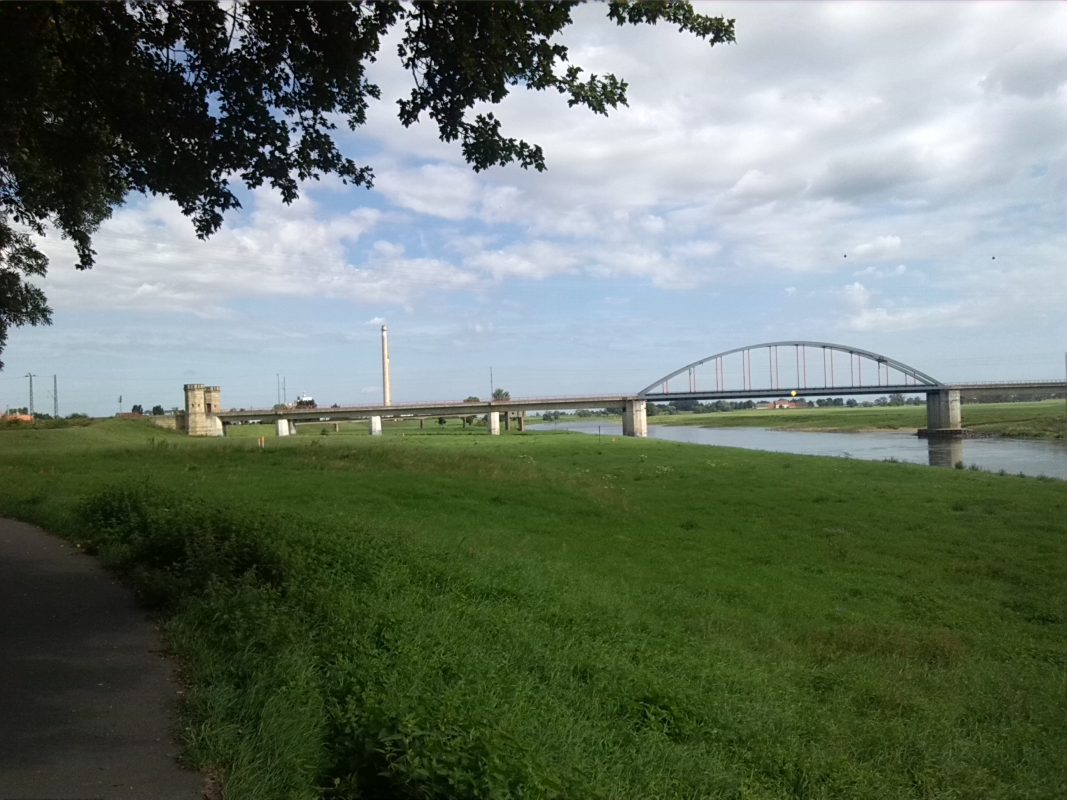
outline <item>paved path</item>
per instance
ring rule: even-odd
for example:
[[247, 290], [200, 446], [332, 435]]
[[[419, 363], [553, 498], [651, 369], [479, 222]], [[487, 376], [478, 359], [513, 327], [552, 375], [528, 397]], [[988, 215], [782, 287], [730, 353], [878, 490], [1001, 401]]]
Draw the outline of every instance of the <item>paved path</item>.
[[130, 594], [91, 558], [77, 552], [73, 546], [30, 525], [0, 519], [0, 800], [93, 799], [198, 800], [202, 796], [200, 775], [177, 766], [178, 747], [173, 739], [174, 707], [178, 692], [168, 663], [160, 656], [159, 634]]

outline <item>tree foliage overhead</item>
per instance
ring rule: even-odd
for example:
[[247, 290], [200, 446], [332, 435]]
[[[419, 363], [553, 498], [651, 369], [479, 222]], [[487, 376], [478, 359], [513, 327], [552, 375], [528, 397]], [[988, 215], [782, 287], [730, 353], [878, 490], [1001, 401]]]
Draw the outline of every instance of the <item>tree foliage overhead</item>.
[[[353, 130], [365, 123], [368, 104], [382, 94], [366, 75], [387, 33], [396, 32], [398, 58], [412, 76], [413, 89], [397, 102], [399, 119], [406, 126], [428, 116], [444, 141], [456, 142], [475, 171], [512, 163], [542, 171], [546, 164], [540, 146], [504, 134], [495, 115], [475, 108], [501, 102], [514, 87], [559, 91], [569, 104], [603, 114], [625, 102], [626, 83], [612, 75], [588, 75], [568, 61], [568, 49], [552, 39], [570, 24], [575, 2], [329, 2], [168, 2], [130, 0], [104, 3], [0, 2], [0, 352], [10, 326], [48, 324], [51, 313], [42, 292], [22, 278], [44, 275], [48, 264], [32, 238], [52, 226], [74, 243], [79, 270], [93, 266], [92, 234], [131, 191], [158, 194], [173, 198], [203, 238], [218, 230], [226, 211], [240, 206], [231, 186], [270, 186], [291, 203], [301, 181], [332, 172], [351, 185], [371, 187], [373, 170], [342, 155], [332, 137], [339, 118]], [[608, 19], [620, 25], [665, 22], [715, 44], [733, 41], [733, 21], [699, 14], [686, 2], [619, 2], [606, 5]]]

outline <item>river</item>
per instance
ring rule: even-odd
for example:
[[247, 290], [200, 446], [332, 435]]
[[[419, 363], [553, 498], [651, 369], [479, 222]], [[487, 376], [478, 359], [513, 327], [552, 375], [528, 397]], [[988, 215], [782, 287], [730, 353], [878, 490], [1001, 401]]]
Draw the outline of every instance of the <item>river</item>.
[[[987, 471], [1050, 477], [1067, 480], [1067, 442], [1056, 440], [1033, 440], [998, 438], [960, 439], [944, 441], [926, 440], [905, 432], [807, 432], [774, 430], [759, 428], [707, 428], [692, 426], [648, 426], [649, 437], [678, 442], [808, 455], [830, 456], [878, 461], [890, 460], [947, 467], [959, 464]], [[564, 430], [604, 436], [621, 436], [621, 424], [569, 421], [534, 425], [531, 430]]]

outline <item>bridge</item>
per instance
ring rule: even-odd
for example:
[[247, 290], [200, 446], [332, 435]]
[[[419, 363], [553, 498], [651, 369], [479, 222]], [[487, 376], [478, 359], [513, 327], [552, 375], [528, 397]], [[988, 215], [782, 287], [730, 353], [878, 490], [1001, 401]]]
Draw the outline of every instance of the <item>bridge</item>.
[[522, 398], [512, 400], [472, 401], [448, 401], [340, 406], [325, 408], [243, 409], [238, 411], [221, 411], [219, 387], [187, 384], [185, 421], [180, 427], [191, 435], [210, 436], [223, 435], [225, 425], [249, 422], [274, 421], [279, 436], [293, 435], [297, 423], [328, 421], [333, 422], [359, 420], [369, 421], [372, 435], [381, 434], [382, 419], [485, 416], [490, 434], [500, 434], [502, 420], [505, 428], [510, 428], [512, 421], [522, 430], [525, 426], [526, 413], [533, 410], [566, 410], [619, 408], [623, 410], [625, 435], [647, 436], [647, 423], [638, 431], [629, 430], [626, 420], [646, 419], [644, 402], [632, 395], [613, 394]]
[[1067, 380], [1034, 380], [946, 384], [921, 371], [895, 359], [857, 347], [816, 341], [776, 341], [736, 348], [702, 358], [673, 371], [634, 394], [615, 394], [541, 397], [470, 402], [452, 401], [397, 404], [391, 403], [324, 408], [294, 408], [223, 411], [219, 386], [185, 385], [186, 412], [179, 426], [192, 436], [223, 436], [225, 425], [251, 421], [274, 421], [278, 435], [290, 435], [298, 422], [357, 420], [369, 421], [371, 434], [378, 435], [384, 418], [486, 416], [488, 433], [499, 435], [502, 414], [506, 429], [513, 419], [522, 429], [527, 411], [622, 408], [624, 436], [647, 436], [647, 403], [683, 400], [730, 400], [867, 395], [926, 394], [927, 426], [919, 435], [949, 437], [962, 435], [960, 391], [1030, 389], [1067, 390]]

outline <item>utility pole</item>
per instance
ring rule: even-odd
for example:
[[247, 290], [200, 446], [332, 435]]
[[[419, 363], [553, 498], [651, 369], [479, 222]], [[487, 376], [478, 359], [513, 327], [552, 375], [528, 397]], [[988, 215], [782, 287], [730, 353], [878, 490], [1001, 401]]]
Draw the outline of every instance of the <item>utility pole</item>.
[[29, 414], [32, 419], [34, 416], [34, 406], [33, 383], [33, 378], [38, 376], [32, 373], [27, 373], [26, 376], [29, 380], [29, 404], [28, 408]]
[[493, 367], [489, 367], [490, 379], [490, 398], [489, 396], [490, 402], [494, 398], [495, 388], [494, 389]]
[[53, 374], [53, 406], [54, 410], [53, 417], [55, 419], [59, 419], [58, 404], [57, 374]]
[[282, 404], [282, 397], [281, 380], [280, 373], [276, 373], [277, 404], [280, 405]]
[[287, 395], [286, 378], [284, 375], [282, 378], [282, 400], [283, 404], [287, 402]]

